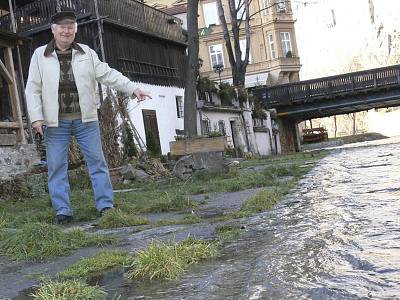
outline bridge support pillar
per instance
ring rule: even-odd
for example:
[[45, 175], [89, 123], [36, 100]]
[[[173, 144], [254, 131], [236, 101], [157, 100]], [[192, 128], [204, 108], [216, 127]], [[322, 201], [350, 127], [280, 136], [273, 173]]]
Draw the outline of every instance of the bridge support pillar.
[[281, 146], [281, 150], [282, 154], [286, 154], [295, 152], [299, 152], [301, 148], [300, 145], [300, 135], [298, 127], [298, 121], [292, 119], [284, 118], [278, 118], [279, 133]]

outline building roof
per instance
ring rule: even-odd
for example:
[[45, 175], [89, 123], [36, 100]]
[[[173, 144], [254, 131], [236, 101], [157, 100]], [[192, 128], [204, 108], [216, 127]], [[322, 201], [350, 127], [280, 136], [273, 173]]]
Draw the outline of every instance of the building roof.
[[161, 8], [160, 10], [170, 15], [175, 15], [180, 14], [187, 13], [187, 6], [185, 3], [184, 5], [174, 6], [175, 7]]
[[[9, 8], [9, 1], [7, 0], [0, 0], [0, 9], [3, 9], [8, 10]], [[17, 7], [20, 6], [33, 2], [33, 0], [18, 0], [14, 1], [16, 2]], [[15, 7], [14, 8], [15, 10]]]

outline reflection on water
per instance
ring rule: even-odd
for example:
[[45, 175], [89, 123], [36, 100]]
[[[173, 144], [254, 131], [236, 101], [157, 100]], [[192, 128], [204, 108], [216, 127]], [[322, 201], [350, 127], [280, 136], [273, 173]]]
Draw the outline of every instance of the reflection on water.
[[392, 299], [400, 299], [400, 144], [392, 144], [358, 148], [353, 148], [337, 150], [318, 164], [316, 168], [303, 179], [295, 190], [271, 212], [255, 216], [245, 221], [245, 229], [239, 239], [225, 246], [220, 257], [192, 269], [177, 282], [129, 282], [118, 276], [103, 282], [111, 289], [122, 294], [122, 299]]

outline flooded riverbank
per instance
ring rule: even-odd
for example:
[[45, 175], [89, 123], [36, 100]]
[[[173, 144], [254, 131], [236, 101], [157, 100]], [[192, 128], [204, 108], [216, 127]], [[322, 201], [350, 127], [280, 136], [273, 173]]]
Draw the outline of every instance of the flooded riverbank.
[[398, 143], [371, 143], [365, 146], [333, 150], [331, 155], [322, 160], [274, 210], [241, 221], [243, 230], [239, 239], [226, 245], [219, 258], [199, 266], [187, 273], [177, 282], [162, 282], [138, 283], [132, 286], [120, 281], [108, 281], [109, 287], [122, 295], [123, 299], [400, 299], [400, 148]]
[[[132, 280], [125, 277], [125, 270], [117, 268], [103, 274], [99, 274], [87, 280], [90, 285], [98, 285], [107, 291], [109, 299], [314, 299], [400, 299], [400, 182], [399, 140], [390, 139], [353, 145], [333, 150], [330, 154], [316, 163], [311, 171], [301, 178], [297, 184], [272, 210], [241, 219], [218, 220], [219, 215], [240, 209], [242, 203], [259, 189], [249, 189], [236, 192], [211, 193], [192, 198], [203, 203], [190, 213], [203, 218], [198, 224], [179, 224], [167, 226], [151, 226], [118, 228], [103, 230], [93, 228], [92, 223], [76, 224], [88, 232], [118, 235], [122, 240], [116, 247], [132, 254], [154, 240], [163, 241], [180, 241], [190, 236], [205, 240], [216, 239], [217, 227], [230, 222], [240, 233], [238, 237], [224, 243], [218, 256], [193, 266], [178, 279], [169, 281], [155, 280]], [[29, 295], [33, 290], [22, 290], [36, 285], [39, 274], [46, 274], [54, 278], [65, 268], [83, 257], [90, 257], [102, 250], [95, 248], [86, 248], [76, 251], [72, 255], [38, 263], [1, 261], [0, 295], [15, 297], [16, 291], [21, 291], [18, 299], [33, 299]], [[265, 168], [272, 170], [278, 163], [280, 172], [276, 182], [283, 182], [281, 187], [294, 178], [285, 175], [288, 164], [277, 156], [277, 162], [272, 161], [265, 165], [253, 165], [252, 160], [240, 171], [259, 181], [259, 174], [265, 174]], [[302, 158], [297, 164], [298, 170], [310, 170], [310, 163]], [[169, 212], [157, 217], [175, 216], [177, 212]], [[217, 210], [219, 214], [209, 214]], [[293, 156], [292, 163], [297, 160]]]

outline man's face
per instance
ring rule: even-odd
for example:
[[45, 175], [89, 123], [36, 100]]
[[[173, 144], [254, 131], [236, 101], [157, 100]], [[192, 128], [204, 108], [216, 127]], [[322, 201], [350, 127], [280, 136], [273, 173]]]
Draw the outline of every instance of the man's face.
[[55, 41], [59, 44], [63, 45], [67, 45], [69, 46], [74, 41], [75, 37], [75, 23], [69, 22], [68, 23], [58, 24], [52, 27], [52, 32], [54, 36]]

